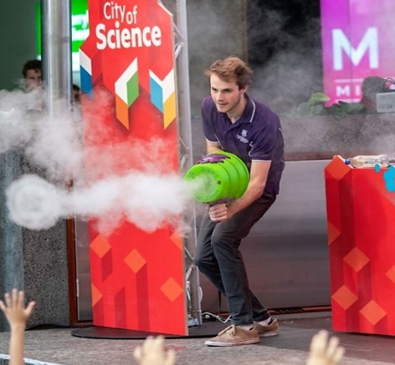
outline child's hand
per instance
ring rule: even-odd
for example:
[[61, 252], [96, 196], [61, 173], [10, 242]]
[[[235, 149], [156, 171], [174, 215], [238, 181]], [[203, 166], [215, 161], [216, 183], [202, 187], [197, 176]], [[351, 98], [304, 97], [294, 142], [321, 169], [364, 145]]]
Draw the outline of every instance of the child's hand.
[[27, 320], [30, 316], [32, 312], [35, 305], [35, 301], [31, 301], [25, 308], [24, 301], [24, 292], [13, 289], [11, 293], [5, 293], [4, 297], [5, 303], [0, 300], [0, 308], [4, 313], [11, 327], [20, 326], [25, 326]]
[[164, 346], [164, 338], [160, 336], [156, 338], [149, 337], [144, 341], [143, 345], [136, 348], [134, 352], [134, 356], [140, 365], [174, 365], [175, 361], [175, 351], [171, 349], [167, 351]]
[[333, 337], [329, 338], [328, 332], [322, 329], [320, 332], [313, 336], [311, 343], [309, 357], [307, 361], [307, 365], [334, 365], [338, 364], [343, 356], [344, 352], [344, 348], [341, 346], [339, 346], [339, 341], [337, 337]]

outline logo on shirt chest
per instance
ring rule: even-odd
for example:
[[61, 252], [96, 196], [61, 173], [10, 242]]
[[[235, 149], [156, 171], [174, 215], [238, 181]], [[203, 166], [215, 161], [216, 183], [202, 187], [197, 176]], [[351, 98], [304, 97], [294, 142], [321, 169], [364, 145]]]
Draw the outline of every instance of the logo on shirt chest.
[[248, 131], [244, 129], [243, 129], [240, 134], [236, 134], [236, 137], [240, 142], [245, 143], [249, 143], [249, 141], [246, 137], [248, 133]]

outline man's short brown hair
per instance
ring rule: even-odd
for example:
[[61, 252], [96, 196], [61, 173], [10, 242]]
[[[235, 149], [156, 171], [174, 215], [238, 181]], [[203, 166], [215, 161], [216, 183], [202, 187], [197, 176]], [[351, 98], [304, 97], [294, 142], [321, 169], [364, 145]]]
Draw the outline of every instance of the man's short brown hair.
[[237, 57], [228, 57], [224, 59], [219, 59], [213, 62], [207, 70], [206, 68], [205, 75], [209, 77], [213, 74], [217, 76], [222, 80], [227, 82], [232, 81], [236, 82], [240, 89], [242, 89], [251, 84], [251, 80], [252, 70], [244, 61]]

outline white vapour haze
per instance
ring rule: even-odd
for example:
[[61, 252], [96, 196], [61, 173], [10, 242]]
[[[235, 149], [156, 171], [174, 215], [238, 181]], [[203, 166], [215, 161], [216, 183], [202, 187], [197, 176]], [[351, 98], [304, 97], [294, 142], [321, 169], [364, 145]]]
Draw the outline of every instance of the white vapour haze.
[[50, 118], [42, 109], [43, 91], [39, 88], [27, 93], [22, 91], [0, 91], [0, 154], [18, 148], [24, 152], [27, 159], [31, 164], [44, 170], [49, 178], [61, 181], [79, 176], [82, 166], [81, 122], [76, 119], [76, 113], [71, 111], [62, 111], [55, 114]]
[[273, 110], [277, 112], [290, 112], [301, 103], [307, 101], [313, 92], [318, 91], [322, 91], [322, 77], [320, 67], [316, 65], [319, 64], [321, 59], [320, 48], [312, 49], [302, 43], [300, 39], [284, 33], [284, 39], [287, 38], [289, 43], [294, 45], [287, 48], [278, 50], [266, 64], [261, 68], [254, 69], [254, 81], [253, 86], [255, 95], [259, 95], [260, 98], [268, 103]]
[[39, 125], [25, 149], [25, 155], [32, 164], [38, 166], [46, 171], [46, 175], [52, 180], [60, 181], [77, 180], [82, 176], [83, 160], [82, 131], [81, 122], [75, 119], [75, 115], [71, 112], [63, 112], [55, 113], [52, 117], [46, 116], [40, 119]]
[[146, 231], [153, 231], [162, 226], [165, 221], [178, 226], [180, 217], [190, 199], [189, 188], [177, 174], [150, 174], [134, 171], [125, 176], [119, 177], [113, 177], [99, 181], [90, 187], [74, 190], [69, 196], [69, 210], [82, 217], [91, 217], [98, 218], [98, 229], [104, 231], [113, 229], [124, 219], [133, 223], [138, 227]]
[[21, 178], [13, 182], [6, 190], [7, 204], [11, 219], [17, 224], [34, 230], [43, 229], [47, 229], [53, 226], [62, 215], [62, 205], [65, 201], [64, 193], [53, 185], [41, 178], [35, 175], [26, 175]]
[[114, 176], [97, 182], [88, 187], [67, 191], [49, 183], [36, 175], [25, 175], [10, 185], [6, 192], [7, 198], [7, 206], [14, 222], [27, 228], [37, 230], [50, 228], [61, 218], [72, 216], [89, 219], [97, 219], [97, 227], [99, 231], [110, 232], [125, 220], [131, 222], [141, 229], [149, 232], [160, 228], [164, 223], [176, 226], [180, 224], [180, 216], [191, 199], [188, 185], [177, 174], [161, 175], [149, 175], [139, 172], [132, 172], [127, 175], [119, 177]]
[[301, 103], [307, 101], [313, 91], [322, 91], [322, 78], [320, 32], [320, 19], [314, 7], [303, 1], [295, 1], [288, 6], [304, 16], [303, 22], [296, 20], [296, 16], [287, 11], [285, 5], [254, 0], [249, 2], [249, 10], [247, 19], [250, 61], [255, 62], [253, 79], [254, 95], [259, 99], [265, 102], [276, 112], [291, 112], [291, 108], [295, 108]]
[[[188, 205], [190, 193], [188, 188], [183, 181], [169, 166], [175, 166], [168, 148], [174, 148], [160, 140], [142, 141], [113, 141], [111, 128], [101, 121], [99, 110], [107, 110], [107, 104], [111, 102], [108, 93], [100, 92], [96, 95], [95, 109], [91, 111], [90, 122], [101, 127], [90, 132], [83, 147], [82, 136], [82, 125], [73, 113], [66, 111], [55, 113], [50, 118], [43, 110], [39, 113], [28, 111], [25, 96], [30, 94], [15, 92], [0, 94], [0, 121], [3, 131], [2, 136], [7, 136], [1, 145], [1, 153], [16, 147], [21, 149], [32, 166], [38, 167], [45, 178], [34, 175], [25, 175], [10, 185], [7, 191], [7, 205], [12, 220], [20, 225], [34, 230], [47, 229], [54, 225], [62, 217], [77, 216], [83, 219], [95, 219], [99, 231], [109, 233], [123, 221], [130, 221], [143, 230], [152, 231], [162, 226], [165, 222], [176, 225], [180, 224], [180, 215]], [[69, 191], [65, 188], [72, 180], [73, 190]], [[134, 166], [140, 171], [131, 171], [129, 166]]]
[[3, 90], [0, 91], [0, 126], [1, 130], [0, 137], [0, 154], [12, 149], [23, 147], [28, 143], [34, 132], [37, 117], [36, 108], [37, 100], [41, 100], [42, 95], [40, 89], [30, 93], [26, 93], [22, 91], [15, 91], [11, 92]]

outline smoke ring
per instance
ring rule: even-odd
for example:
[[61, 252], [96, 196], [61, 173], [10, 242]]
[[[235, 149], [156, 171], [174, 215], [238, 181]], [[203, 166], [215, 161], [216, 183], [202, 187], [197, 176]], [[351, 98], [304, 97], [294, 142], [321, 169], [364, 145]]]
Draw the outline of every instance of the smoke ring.
[[47, 229], [55, 225], [62, 214], [62, 201], [61, 196], [56, 187], [38, 176], [34, 175], [25, 175], [13, 182], [6, 190], [7, 206], [11, 220], [21, 226], [34, 230]]

